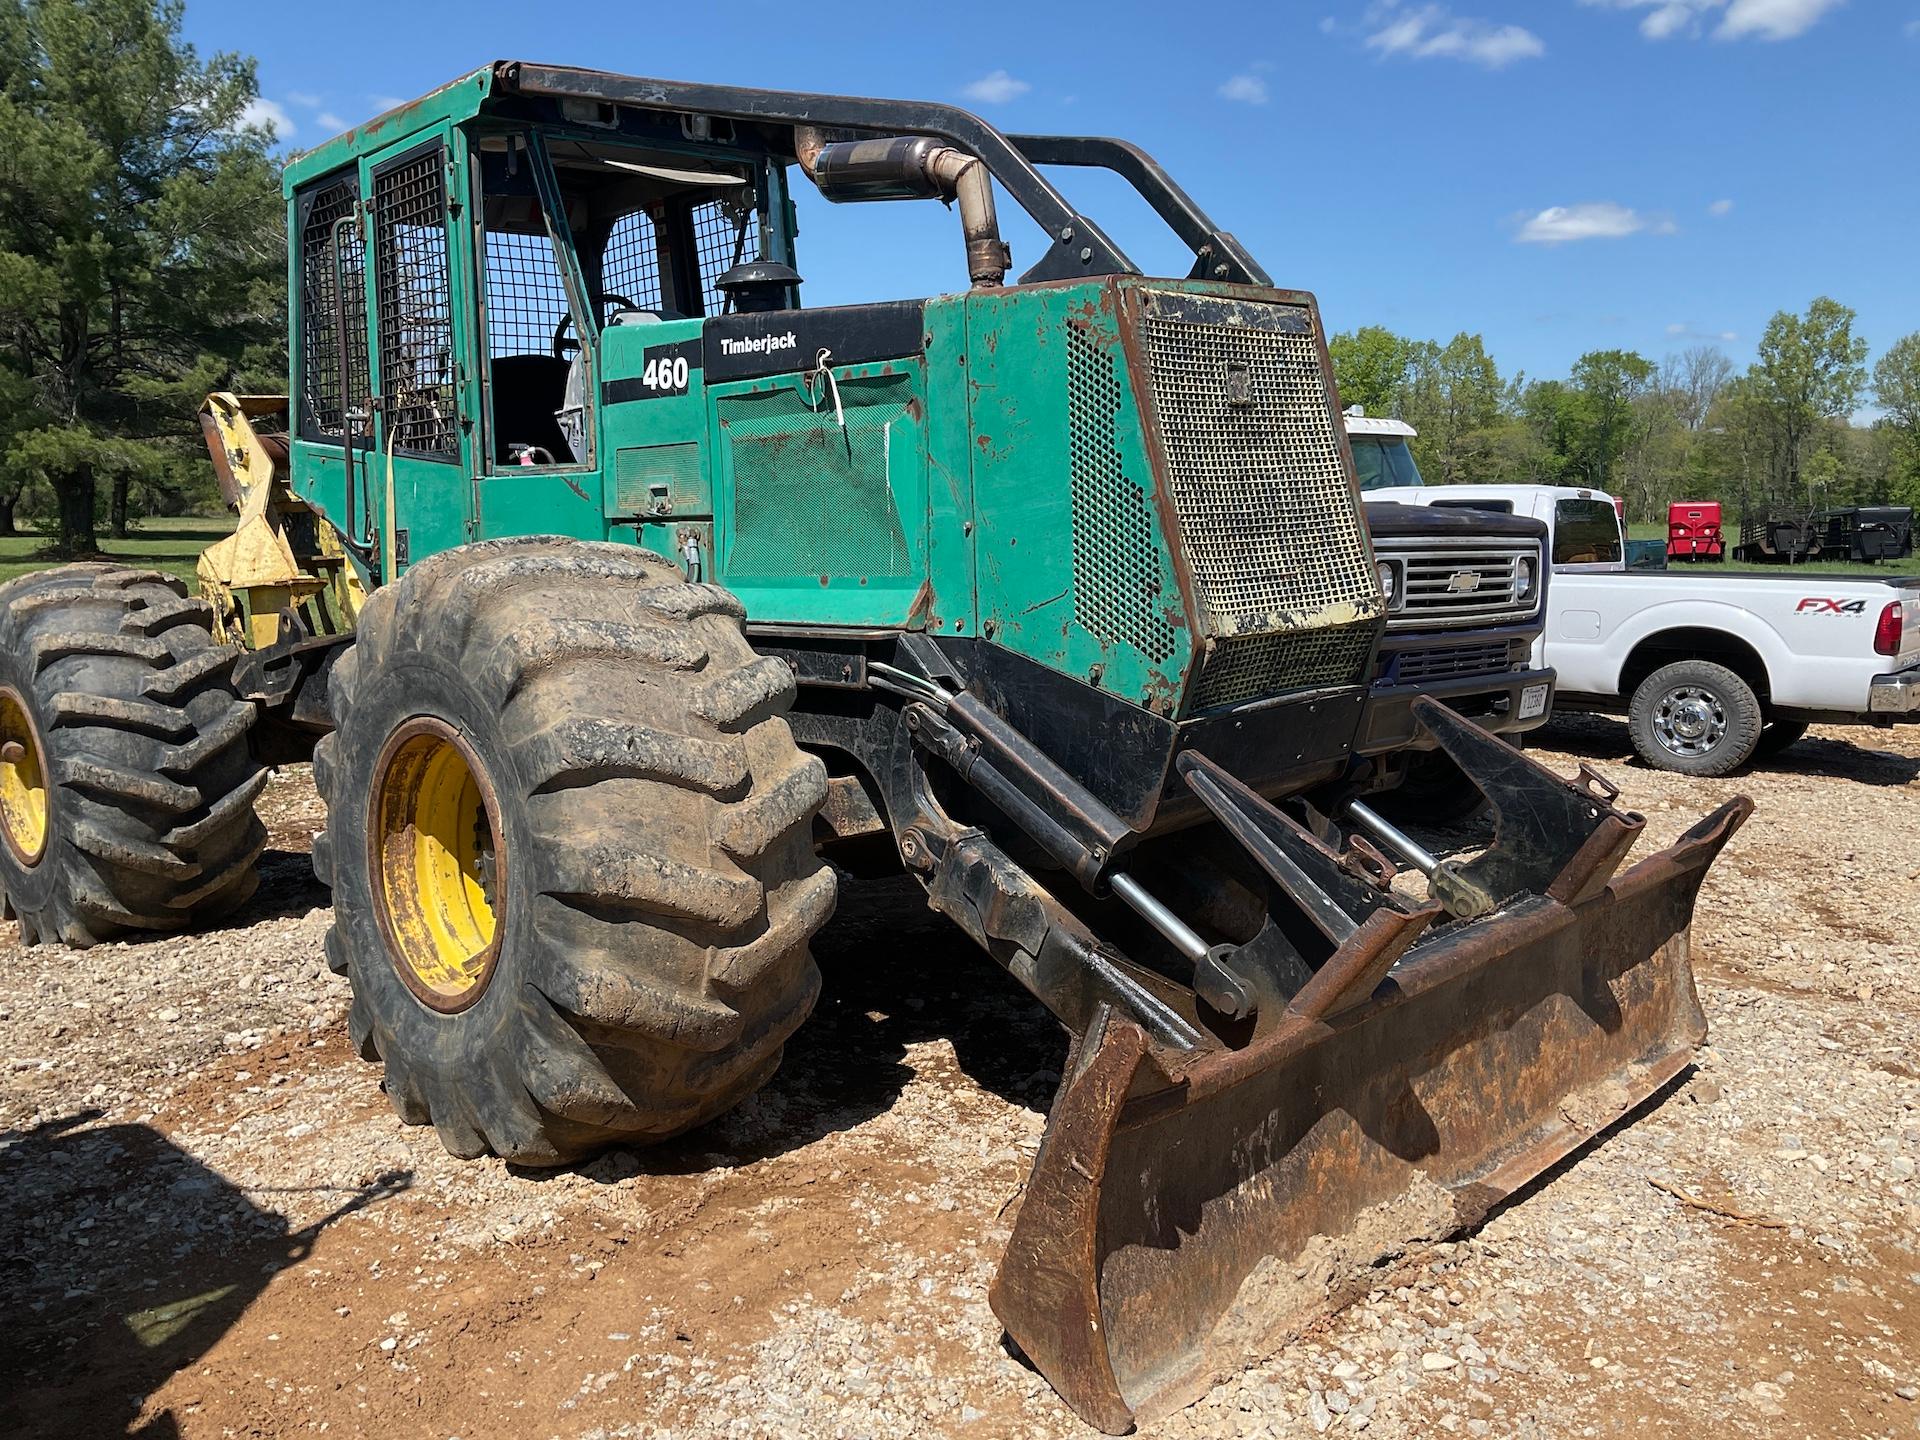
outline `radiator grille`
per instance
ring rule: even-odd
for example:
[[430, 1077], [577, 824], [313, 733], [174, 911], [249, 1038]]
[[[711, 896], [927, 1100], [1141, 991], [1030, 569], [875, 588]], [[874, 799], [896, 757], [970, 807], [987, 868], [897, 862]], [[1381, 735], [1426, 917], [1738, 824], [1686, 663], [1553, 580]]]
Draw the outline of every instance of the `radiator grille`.
[[1185, 554], [1203, 611], [1204, 631], [1230, 642], [1215, 646], [1196, 694], [1195, 705], [1222, 705], [1308, 687], [1361, 682], [1382, 602], [1351, 477], [1343, 463], [1312, 313], [1303, 307], [1169, 292], [1142, 295], [1142, 332], [1149, 373], [1151, 402]]
[[1190, 707], [1197, 711], [1305, 689], [1352, 684], [1365, 673], [1376, 630], [1368, 623], [1334, 628], [1304, 629], [1276, 634], [1234, 636], [1218, 641], [1202, 672]]
[[388, 426], [398, 450], [436, 457], [458, 458], [459, 446], [454, 378], [445, 195], [445, 147], [436, 145], [415, 157], [403, 160], [378, 174], [374, 181], [380, 379]]
[[1506, 641], [1425, 650], [1407, 651], [1383, 660], [1382, 677], [1401, 684], [1425, 683], [1479, 675], [1500, 675], [1521, 667], [1526, 661], [1530, 648], [1527, 641]]
[[1530, 617], [1537, 605], [1537, 589], [1530, 589], [1524, 600], [1517, 596], [1521, 560], [1531, 560], [1532, 577], [1537, 587], [1539, 547], [1529, 542], [1431, 550], [1400, 549], [1384, 543], [1377, 549], [1381, 557], [1403, 562], [1404, 601], [1390, 620], [1390, 628], [1425, 626], [1440, 620], [1463, 624], [1482, 624]]
[[1072, 569], [1074, 618], [1084, 628], [1101, 639], [1133, 645], [1155, 663], [1166, 659], [1172, 651], [1172, 630], [1163, 615], [1156, 615], [1160, 567], [1153, 525], [1141, 486], [1124, 475], [1116, 437], [1116, 419], [1122, 399], [1113, 356], [1078, 327], [1069, 327], [1067, 345], [1072, 519]]

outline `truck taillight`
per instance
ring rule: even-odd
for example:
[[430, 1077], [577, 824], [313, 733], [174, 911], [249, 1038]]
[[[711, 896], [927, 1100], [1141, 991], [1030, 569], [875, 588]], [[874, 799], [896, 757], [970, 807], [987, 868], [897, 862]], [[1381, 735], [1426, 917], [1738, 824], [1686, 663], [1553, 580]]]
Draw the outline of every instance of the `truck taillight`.
[[1890, 602], [1884, 606], [1878, 619], [1874, 639], [1874, 652], [1880, 656], [1897, 656], [1902, 646], [1904, 618], [1902, 602]]

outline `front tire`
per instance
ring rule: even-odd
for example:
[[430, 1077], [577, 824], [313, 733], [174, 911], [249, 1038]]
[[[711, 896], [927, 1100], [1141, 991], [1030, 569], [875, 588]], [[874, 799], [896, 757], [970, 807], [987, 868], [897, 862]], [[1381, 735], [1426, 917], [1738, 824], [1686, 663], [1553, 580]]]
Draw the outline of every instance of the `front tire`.
[[23, 942], [56, 941], [78, 948], [130, 934], [181, 930], [216, 919], [243, 904], [258, 885], [254, 865], [267, 837], [252, 807], [267, 778], [250, 754], [248, 739], [256, 711], [230, 688], [237, 649], [213, 643], [210, 608], [171, 576], [108, 564], [75, 564], [37, 572], [0, 586], [0, 915], [18, 919]]
[[367, 1058], [385, 1061], [387, 1093], [403, 1120], [434, 1125], [449, 1152], [551, 1166], [611, 1143], [663, 1140], [730, 1109], [774, 1074], [786, 1039], [812, 1009], [820, 984], [808, 943], [834, 907], [833, 873], [814, 855], [810, 821], [827, 792], [823, 766], [797, 748], [784, 718], [795, 688], [786, 665], [755, 655], [741, 631], [742, 607], [717, 587], [687, 583], [672, 564], [632, 547], [537, 538], [484, 542], [434, 556], [370, 598], [332, 680], [339, 729], [317, 749], [314, 774], [329, 813], [314, 868], [335, 892], [328, 961], [352, 980], [351, 1034]]
[[1668, 664], [1653, 672], [1636, 688], [1629, 711], [1629, 731], [1636, 750], [1645, 761], [1657, 768], [1702, 777], [1723, 777], [1751, 759], [1762, 735], [1762, 708], [1752, 688], [1734, 671], [1710, 661], [1691, 659]]

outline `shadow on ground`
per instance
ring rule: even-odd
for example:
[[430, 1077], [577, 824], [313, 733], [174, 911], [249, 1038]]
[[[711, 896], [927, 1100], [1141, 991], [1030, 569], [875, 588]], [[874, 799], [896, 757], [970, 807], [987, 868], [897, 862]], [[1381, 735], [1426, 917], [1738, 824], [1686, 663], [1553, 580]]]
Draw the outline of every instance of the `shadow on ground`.
[[0, 1435], [136, 1436], [160, 1440], [182, 1433], [171, 1410], [141, 1420], [145, 1401], [164, 1381], [205, 1354], [279, 1271], [302, 1261], [327, 1225], [409, 1187], [410, 1172], [389, 1172], [367, 1186], [329, 1192], [334, 1208], [299, 1230], [263, 1202], [272, 1197], [242, 1190], [149, 1127], [137, 1124], [96, 1126], [97, 1112], [79, 1112], [22, 1132], [0, 1133], [0, 1282], [6, 1295], [5, 1384], [0, 1390]]
[[[915, 1073], [907, 1061], [908, 1047], [928, 1040], [948, 1040], [959, 1068], [977, 1085], [1013, 1104], [1044, 1112], [1051, 1104], [1067, 1049], [1066, 1033], [1047, 1011], [950, 922], [928, 909], [924, 890], [910, 878], [855, 881], [842, 876], [839, 910], [813, 946], [824, 978], [821, 997], [811, 1018], [790, 1040], [776, 1077], [739, 1109], [675, 1141], [640, 1152], [618, 1151], [575, 1167], [589, 1178], [611, 1182], [641, 1169], [656, 1174], [699, 1173], [721, 1164], [744, 1164], [797, 1149], [853, 1127], [891, 1108]], [[531, 1178], [551, 1172], [519, 1171]]]
[[[1877, 786], [1905, 786], [1920, 780], [1920, 758], [1873, 748], [1877, 732], [1868, 726], [1847, 731], [1851, 738], [1843, 740], [1819, 736], [1806, 737], [1771, 758], [1757, 760], [1731, 778], [1752, 771], [1784, 775], [1801, 774]], [[1547, 726], [1533, 734], [1530, 744], [1587, 760], [1626, 764], [1636, 769], [1647, 769], [1634, 750], [1624, 718], [1595, 715], [1557, 715]]]

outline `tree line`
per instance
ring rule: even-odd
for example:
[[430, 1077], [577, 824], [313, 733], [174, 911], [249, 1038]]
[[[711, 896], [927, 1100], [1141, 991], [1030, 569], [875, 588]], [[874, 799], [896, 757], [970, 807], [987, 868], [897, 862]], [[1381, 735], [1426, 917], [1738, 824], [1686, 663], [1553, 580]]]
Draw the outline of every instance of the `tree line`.
[[[1548, 483], [1590, 486], [1625, 498], [1630, 520], [1664, 522], [1670, 500], [1718, 500], [1731, 507], [1731, 516], [1875, 503], [1920, 504], [1920, 332], [1899, 339], [1870, 368], [1868, 342], [1854, 333], [1856, 312], [1828, 297], [1818, 297], [1801, 313], [1780, 310], [1768, 321], [1752, 364], [1742, 373], [1717, 346], [1698, 345], [1656, 361], [1632, 350], [1595, 350], [1580, 356], [1564, 379], [1503, 378], [1479, 335], [1462, 332], [1443, 345], [1371, 326], [1333, 336], [1330, 348], [1343, 403], [1407, 421], [1420, 432], [1411, 446], [1428, 482]], [[1871, 397], [1885, 414], [1869, 427], [1850, 419]]]
[[210, 389], [279, 390], [285, 385], [285, 240], [278, 171], [266, 132], [245, 122], [258, 88], [252, 59], [224, 52], [203, 60], [181, 38], [181, 0], [0, 0], [0, 535], [14, 533], [17, 518], [54, 522], [62, 555], [95, 554], [100, 528], [120, 537], [138, 513], [176, 513], [212, 495], [211, 469], [191, 416]]

